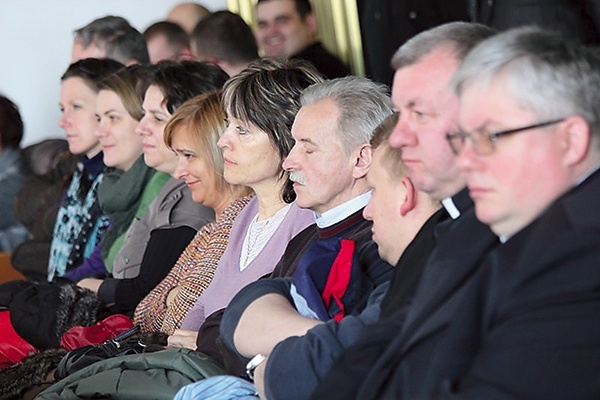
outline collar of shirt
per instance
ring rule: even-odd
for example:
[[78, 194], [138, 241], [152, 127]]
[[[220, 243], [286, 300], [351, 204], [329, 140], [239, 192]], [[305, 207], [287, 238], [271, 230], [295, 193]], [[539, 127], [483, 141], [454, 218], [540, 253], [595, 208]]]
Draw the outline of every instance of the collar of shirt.
[[315, 212], [315, 222], [319, 228], [325, 228], [333, 225], [343, 220], [366, 206], [371, 196], [371, 191], [369, 191], [344, 203], [320, 215]]

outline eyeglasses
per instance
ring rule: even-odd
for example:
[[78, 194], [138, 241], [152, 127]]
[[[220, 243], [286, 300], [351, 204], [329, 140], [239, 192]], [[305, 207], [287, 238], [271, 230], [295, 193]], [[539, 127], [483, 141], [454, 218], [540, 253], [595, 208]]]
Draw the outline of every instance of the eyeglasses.
[[481, 155], [489, 155], [493, 153], [495, 149], [495, 145], [494, 144], [498, 138], [529, 130], [550, 126], [564, 121], [566, 118], [561, 118], [513, 129], [488, 134], [483, 131], [477, 131], [470, 134], [460, 131], [446, 133], [446, 139], [455, 155], [458, 155], [463, 148], [466, 142], [469, 141], [476, 154]]

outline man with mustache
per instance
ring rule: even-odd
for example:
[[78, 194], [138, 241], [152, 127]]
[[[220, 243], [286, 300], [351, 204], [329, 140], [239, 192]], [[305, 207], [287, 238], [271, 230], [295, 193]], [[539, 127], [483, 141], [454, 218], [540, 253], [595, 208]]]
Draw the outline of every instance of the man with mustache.
[[[360, 77], [346, 77], [320, 83], [307, 88], [301, 98], [302, 106], [291, 131], [297, 141], [283, 165], [295, 183], [296, 201], [299, 206], [313, 210], [315, 214], [316, 224], [305, 229], [291, 241], [271, 277], [294, 277], [295, 288], [299, 290], [297, 300], [312, 298], [305, 310], [309, 312], [310, 305], [322, 305], [326, 302], [318, 297], [327, 285], [325, 281], [331, 268], [340, 273], [337, 280], [332, 278], [330, 285], [347, 279], [344, 284], [334, 287], [331, 296], [334, 300], [319, 310], [311, 309], [322, 319], [340, 318], [354, 310], [364, 308], [368, 294], [374, 287], [389, 279], [392, 268], [377, 256], [376, 245], [362, 246], [371, 240], [372, 223], [363, 217], [363, 210], [371, 196], [366, 178], [372, 157], [372, 150], [369, 142], [375, 127], [388, 116], [392, 114], [391, 103], [384, 86]], [[246, 361], [225, 347], [218, 337], [222, 311], [210, 316], [200, 329], [197, 342], [197, 350], [207, 353], [223, 363], [231, 374], [244, 374]], [[246, 296], [249, 298], [264, 291], [271, 291], [272, 280], [263, 280], [256, 285], [256, 291]], [[283, 330], [275, 337], [264, 336], [264, 341], [273, 344], [290, 335]], [[304, 330], [318, 323], [319, 319], [305, 318], [300, 324]], [[269, 323], [256, 320], [256, 326], [266, 327]], [[315, 288], [309, 282], [320, 282]], [[368, 268], [362, 267], [365, 262]]]

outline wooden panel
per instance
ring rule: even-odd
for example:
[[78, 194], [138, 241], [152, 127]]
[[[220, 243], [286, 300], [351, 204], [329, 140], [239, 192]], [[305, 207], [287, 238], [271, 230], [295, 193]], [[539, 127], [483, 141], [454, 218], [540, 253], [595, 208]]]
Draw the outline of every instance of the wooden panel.
[[10, 262], [10, 253], [6, 252], [0, 252], [0, 283], [7, 282], [13, 280], [25, 280], [25, 278], [19, 271], [15, 270]]

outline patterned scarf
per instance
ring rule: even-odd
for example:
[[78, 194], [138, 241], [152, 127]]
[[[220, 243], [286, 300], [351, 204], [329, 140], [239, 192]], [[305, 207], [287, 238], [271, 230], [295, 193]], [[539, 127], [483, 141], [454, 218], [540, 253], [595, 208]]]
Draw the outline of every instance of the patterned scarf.
[[[95, 246], [100, 240], [108, 225], [108, 218], [102, 214], [98, 200], [97, 191], [104, 174], [100, 172], [95, 177], [87, 171], [84, 164], [79, 162], [58, 213], [53, 233], [48, 269], [48, 281], [52, 281], [55, 277], [61, 277], [69, 270], [77, 266], [92, 253]], [[84, 174], [88, 174], [88, 178], [92, 183], [85, 197], [78, 195], [83, 182]], [[100, 164], [102, 155], [100, 153]]]
[[124, 171], [116, 169], [108, 170], [106, 173], [102, 183], [98, 189], [98, 195], [100, 206], [103, 211], [109, 218], [111, 223], [110, 227], [103, 237], [102, 246], [102, 256], [104, 260], [107, 257], [111, 247], [117, 238], [128, 229], [137, 211], [145, 187], [156, 171], [145, 164], [142, 155], [128, 171]]

